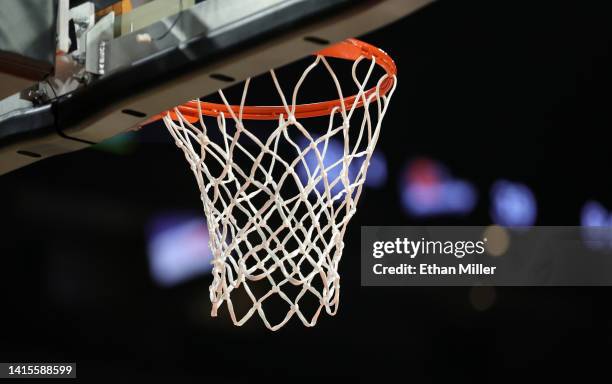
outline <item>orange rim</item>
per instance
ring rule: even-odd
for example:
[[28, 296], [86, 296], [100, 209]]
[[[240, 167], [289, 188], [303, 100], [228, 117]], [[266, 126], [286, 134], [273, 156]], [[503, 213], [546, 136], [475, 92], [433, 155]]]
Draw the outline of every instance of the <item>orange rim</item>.
[[[380, 85], [380, 97], [386, 95], [393, 86], [397, 69], [393, 60], [386, 52], [372, 45], [356, 39], [348, 39], [317, 52], [318, 55], [356, 61], [362, 56], [368, 59], [375, 58], [377, 64], [385, 70], [388, 77], [384, 79]], [[362, 107], [364, 98], [360, 97], [357, 101], [357, 94], [346, 98], [314, 103], [295, 105], [295, 118], [319, 117], [331, 114], [334, 109], [340, 108], [343, 101], [348, 111], [356, 103], [356, 108]], [[184, 118], [191, 123], [197, 122], [201, 118], [197, 103], [201, 103], [201, 114], [206, 116], [217, 117], [222, 114], [229, 115], [229, 108], [224, 104], [212, 103], [193, 100], [176, 107]], [[278, 120], [281, 115], [287, 115], [285, 106], [244, 106], [242, 110], [242, 120]], [[178, 121], [179, 119], [173, 108], [154, 117], [151, 121], [155, 121], [161, 119], [168, 114], [173, 120]], [[377, 92], [377, 85], [364, 92], [365, 99]], [[240, 112], [240, 105], [230, 105], [231, 109], [237, 116]]]

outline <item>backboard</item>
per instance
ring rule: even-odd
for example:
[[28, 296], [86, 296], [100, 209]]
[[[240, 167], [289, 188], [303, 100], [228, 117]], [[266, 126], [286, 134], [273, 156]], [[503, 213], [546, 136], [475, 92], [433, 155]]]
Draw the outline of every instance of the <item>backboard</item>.
[[[43, 16], [55, 23], [55, 28], [36, 31], [43, 40], [56, 33], [57, 46], [53, 66], [42, 80], [22, 83], [28, 87], [0, 99], [0, 175], [45, 158], [81, 149], [138, 126], [156, 114], [191, 99], [209, 94], [253, 76], [296, 60], [346, 38], [362, 35], [407, 16], [431, 0], [212, 0], [99, 1], [93, 2], [59, 0], [52, 3], [58, 8], [42, 9], [30, 6], [24, 17], [34, 20]], [[27, 2], [9, 0], [0, 10], [1, 17], [11, 18], [20, 3], [20, 13]], [[0, 35], [19, 34], [18, 30], [5, 30], [0, 24]], [[32, 33], [32, 22], [21, 25]]]

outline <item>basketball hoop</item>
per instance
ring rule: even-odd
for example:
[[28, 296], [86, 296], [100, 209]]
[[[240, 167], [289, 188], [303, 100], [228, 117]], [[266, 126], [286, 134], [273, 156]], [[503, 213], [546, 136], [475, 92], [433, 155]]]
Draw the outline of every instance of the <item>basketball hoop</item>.
[[[213, 280], [210, 290], [213, 317], [225, 302], [234, 325], [241, 326], [257, 312], [269, 329], [277, 330], [296, 314], [305, 326], [314, 326], [322, 309], [332, 316], [338, 311], [340, 286], [338, 267], [344, 245], [343, 238], [348, 222], [355, 213], [371, 157], [378, 139], [382, 121], [397, 83], [395, 63], [384, 51], [358, 40], [349, 39], [318, 52], [313, 63], [306, 68], [293, 90], [291, 102], [287, 102], [274, 70], [270, 72], [275, 91], [280, 95], [282, 106], [246, 106], [245, 101], [251, 79], [245, 81], [240, 104], [229, 104], [223, 91], [218, 91], [223, 103], [211, 103], [193, 100], [160, 115], [178, 147], [182, 149], [198, 183], [210, 234], [210, 244], [213, 255]], [[310, 72], [320, 64], [324, 65], [338, 94], [338, 99], [308, 104], [297, 104], [296, 100], [300, 89]], [[351, 76], [358, 91], [355, 95], [344, 98], [338, 78], [328, 61], [330, 57], [353, 61]], [[274, 296], [287, 306], [286, 315], [278, 321], [270, 322], [266, 304]], [[318, 137], [307, 129], [309, 118], [329, 116], [326, 131]], [[242, 316], [238, 316], [231, 295], [243, 288], [250, 306]], [[330, 142], [342, 142], [342, 157], [330, 160]], [[263, 132], [261, 127], [246, 127], [251, 120], [274, 122], [270, 129]], [[309, 294], [316, 303], [310, 313], [299, 305]], [[356, 70], [363, 60], [370, 61], [367, 72], [360, 81]], [[217, 132], [211, 135], [204, 116], [216, 118]], [[376, 81], [370, 79], [377, 64], [386, 72]]]

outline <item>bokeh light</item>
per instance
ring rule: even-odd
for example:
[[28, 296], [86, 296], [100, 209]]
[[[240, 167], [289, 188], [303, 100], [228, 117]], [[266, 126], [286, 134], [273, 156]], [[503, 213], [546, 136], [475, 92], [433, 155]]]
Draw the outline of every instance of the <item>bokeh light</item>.
[[610, 215], [607, 210], [603, 205], [596, 201], [588, 201], [582, 207], [580, 220], [581, 226], [588, 227], [593, 227], [606, 226], [610, 224]]
[[600, 250], [606, 248], [612, 248], [612, 218], [609, 211], [599, 202], [591, 200], [586, 202], [581, 209], [580, 220], [582, 230], [581, 230], [584, 243], [588, 248], [595, 250]]
[[509, 247], [510, 243], [510, 236], [506, 228], [502, 227], [498, 225], [491, 225], [486, 227], [483, 233], [483, 238], [487, 239], [486, 240], [485, 248], [488, 254], [495, 257], [500, 256], [506, 253]]
[[401, 203], [407, 213], [414, 217], [421, 217], [447, 215], [467, 215], [473, 210], [477, 200], [477, 194], [475, 188], [467, 181], [453, 178], [445, 168], [437, 162], [427, 158], [419, 158], [409, 163], [401, 178]]
[[524, 184], [505, 180], [501, 180], [494, 183], [491, 189], [491, 208], [490, 213], [493, 220], [496, 224], [507, 226], [531, 226], [536, 222], [537, 214], [537, 205], [535, 197], [531, 189]]
[[[327, 148], [324, 143], [317, 144], [318, 149], [322, 157], [323, 166], [327, 169], [327, 179], [330, 184], [334, 182], [341, 174], [342, 166], [342, 160], [344, 156], [344, 146], [340, 141], [332, 138], [328, 142]], [[374, 151], [371, 157], [364, 184], [365, 186], [373, 188], [380, 188], [384, 186], [387, 180], [388, 171], [386, 158], [381, 151]], [[303, 162], [296, 166], [298, 176], [305, 186], [311, 178], [321, 174], [319, 163], [316, 152], [311, 150], [304, 155], [305, 166]], [[354, 158], [348, 168], [348, 179], [352, 182], [356, 179], [363, 164], [364, 156], [358, 158]], [[331, 189], [332, 196], [343, 193], [344, 189], [342, 181], [338, 181]], [[298, 146], [303, 149], [307, 148], [311, 142], [305, 138], [298, 139]], [[316, 188], [320, 193], [324, 193], [325, 189], [325, 185], [323, 179], [317, 183]]]
[[198, 214], [166, 213], [156, 217], [151, 221], [148, 239], [148, 254], [150, 270], [153, 280], [159, 285], [169, 287], [183, 282], [198, 276], [209, 273], [212, 269], [212, 255], [209, 245], [209, 239], [208, 230], [203, 218]]
[[[367, 172], [367, 176], [365, 180], [365, 185], [368, 187], [377, 189], [382, 188], [386, 185], [388, 174], [388, 169], [387, 162], [386, 158], [382, 152], [375, 150], [372, 155], [370, 159], [370, 163]], [[362, 163], [361, 161], [354, 165], [359, 169]]]
[[495, 303], [497, 296], [496, 292], [495, 287], [491, 286], [475, 286], [470, 289], [469, 295], [469, 299], [470, 303], [475, 310], [480, 311], [485, 311], [491, 308]]

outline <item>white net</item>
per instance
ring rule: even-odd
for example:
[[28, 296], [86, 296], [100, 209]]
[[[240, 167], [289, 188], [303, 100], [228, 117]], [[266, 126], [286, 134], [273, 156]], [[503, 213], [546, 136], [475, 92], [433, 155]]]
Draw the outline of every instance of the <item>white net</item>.
[[[245, 81], [239, 108], [231, 108], [222, 90], [218, 92], [228, 111], [207, 123], [203, 117], [193, 124], [176, 108], [172, 117], [169, 112], [163, 119], [178, 147], [182, 149], [198, 183], [210, 234], [210, 245], [213, 255], [213, 280], [210, 290], [213, 317], [224, 303], [234, 324], [240, 326], [257, 313], [269, 329], [276, 331], [296, 315], [306, 326], [314, 326], [323, 308], [331, 316], [337, 312], [339, 303], [340, 279], [338, 268], [344, 246], [343, 239], [348, 222], [355, 213], [373, 151], [379, 135], [381, 124], [396, 84], [394, 75], [392, 89], [384, 96], [380, 91], [381, 85], [388, 75], [372, 80], [376, 59], [361, 57], [353, 63], [351, 77], [357, 89], [356, 101], [347, 106], [338, 78], [325, 56], [316, 56], [313, 63], [308, 66], [293, 89], [291, 103], [287, 101], [274, 70], [270, 71], [271, 79], [284, 107], [284, 112], [276, 120], [268, 121], [269, 127], [242, 118], [250, 80]], [[297, 101], [300, 89], [313, 69], [322, 65], [327, 72], [340, 101], [330, 114], [321, 134], [315, 134], [309, 123], [317, 119], [296, 118]], [[358, 65], [363, 62], [368, 63], [365, 74], [359, 78]], [[243, 290], [240, 301], [233, 300], [239, 290]], [[199, 116], [205, 104], [197, 101]], [[367, 91], [368, 83], [375, 85], [373, 93]]]

